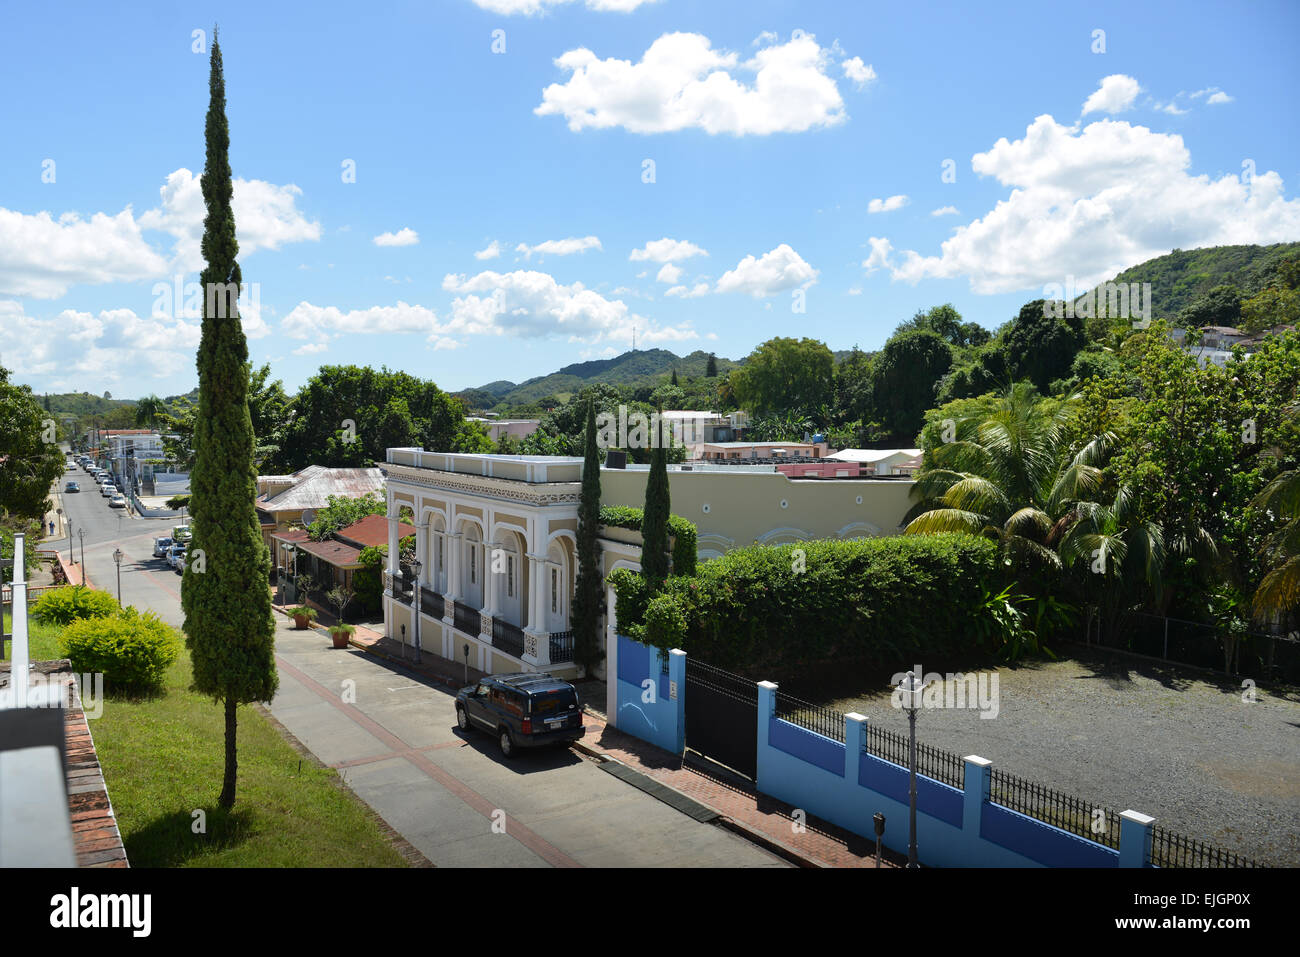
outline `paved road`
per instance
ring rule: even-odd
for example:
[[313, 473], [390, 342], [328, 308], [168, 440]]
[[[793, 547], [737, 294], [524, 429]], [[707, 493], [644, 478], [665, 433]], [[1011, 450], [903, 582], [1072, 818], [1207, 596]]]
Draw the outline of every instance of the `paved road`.
[[[451, 693], [399, 668], [354, 650], [334, 650], [322, 632], [295, 632], [290, 622], [277, 616], [277, 656], [281, 687], [270, 709], [277, 719], [322, 761], [338, 768], [350, 787], [398, 832], [437, 866], [543, 867], [547, 866], [782, 867], [785, 862], [725, 829], [697, 822], [599, 769], [596, 764], [567, 749], [525, 754], [506, 762], [490, 736], [458, 732]], [[85, 528], [85, 562], [92, 585], [116, 591], [113, 549], [122, 548], [122, 601], [153, 610], [172, 625], [181, 626], [180, 577], [152, 554], [152, 538], [167, 534], [175, 520], [121, 518], [95, 491], [63, 496], [80, 562], [82, 545], [75, 530]], [[66, 537], [57, 546], [67, 555]]]

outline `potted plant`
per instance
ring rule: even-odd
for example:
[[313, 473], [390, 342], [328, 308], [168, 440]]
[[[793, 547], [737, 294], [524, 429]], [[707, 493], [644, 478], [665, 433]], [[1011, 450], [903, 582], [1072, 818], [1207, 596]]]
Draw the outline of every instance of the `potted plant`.
[[334, 648], [339, 649], [343, 649], [348, 647], [350, 637], [355, 631], [355, 626], [349, 624], [345, 624], [340, 622], [330, 627], [330, 632]]
[[316, 618], [317, 614], [316, 610], [308, 606], [302, 605], [287, 608], [287, 613], [294, 619], [296, 628], [300, 630], [306, 629], [310, 626], [310, 622]]

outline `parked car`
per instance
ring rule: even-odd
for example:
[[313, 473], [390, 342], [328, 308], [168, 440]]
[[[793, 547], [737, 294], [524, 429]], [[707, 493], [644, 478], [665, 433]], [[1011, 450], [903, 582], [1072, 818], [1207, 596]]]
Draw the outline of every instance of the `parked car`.
[[70, 481], [66, 483], [64, 491], [68, 493], [80, 493], [80, 488], [77, 482], [73, 481]]
[[125, 497], [121, 493], [115, 494], [110, 498], [109, 505], [110, 508], [120, 508], [125, 509], [127, 505]]
[[190, 525], [180, 525], [173, 528], [173, 537], [176, 542], [183, 543], [187, 543], [192, 536]]
[[461, 689], [457, 694], [456, 705], [458, 725], [463, 732], [475, 728], [495, 735], [502, 754], [510, 758], [518, 748], [554, 744], [565, 745], [584, 736], [585, 730], [577, 693], [573, 685], [546, 673], [516, 673], [487, 676], [476, 684]]
[[115, 486], [110, 482], [101, 484], [100, 488], [101, 492], [101, 496], [110, 498], [118, 492]]
[[185, 556], [186, 551], [186, 547], [183, 543], [174, 544], [168, 549], [166, 557], [168, 564], [178, 571], [181, 571]]
[[176, 543], [171, 537], [161, 537], [154, 539], [153, 552], [153, 556], [157, 558], [166, 558], [168, 550]]

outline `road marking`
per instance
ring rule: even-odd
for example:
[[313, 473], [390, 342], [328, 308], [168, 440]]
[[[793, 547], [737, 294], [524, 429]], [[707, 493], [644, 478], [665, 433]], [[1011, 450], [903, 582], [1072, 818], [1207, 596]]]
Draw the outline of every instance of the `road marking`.
[[[296, 679], [319, 697], [388, 746], [399, 755], [462, 800], [465, 804], [495, 823], [499, 809], [494, 804], [451, 774], [428, 759], [420, 750], [414, 749], [399, 737], [353, 705], [343, 702], [338, 696], [277, 654], [276, 659], [278, 668]], [[582, 867], [580, 863], [552, 845], [520, 822], [506, 814], [506, 833], [554, 867]]]

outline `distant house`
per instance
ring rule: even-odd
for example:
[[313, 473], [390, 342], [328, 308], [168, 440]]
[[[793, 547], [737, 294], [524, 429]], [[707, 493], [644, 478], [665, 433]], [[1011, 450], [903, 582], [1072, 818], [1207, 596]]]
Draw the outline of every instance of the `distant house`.
[[825, 442], [799, 442], [779, 441], [757, 442], [736, 441], [732, 442], [703, 442], [696, 457], [705, 461], [752, 460], [772, 464], [781, 460], [818, 459], [826, 456], [830, 446]]
[[497, 417], [484, 417], [470, 416], [465, 420], [482, 424], [493, 442], [499, 442], [503, 436], [509, 436], [515, 439], [522, 439], [536, 431], [540, 425], [540, 419], [501, 419]]
[[359, 498], [369, 495], [383, 498], [385, 490], [383, 473], [377, 468], [330, 468], [314, 465], [289, 475], [258, 476], [256, 504], [265, 542], [272, 548], [272, 533], [287, 530], [293, 525], [308, 525], [315, 517], [315, 512], [327, 506], [330, 497]]
[[922, 453], [920, 449], [845, 449], [826, 457], [831, 460], [858, 463], [862, 466], [863, 474], [877, 477], [894, 476], [910, 476], [919, 468]]
[[[309, 573], [319, 591], [327, 591], [337, 585], [352, 589], [354, 572], [363, 567], [359, 556], [365, 547], [387, 546], [390, 523], [384, 514], [368, 516], [320, 541], [312, 541], [304, 528], [270, 532], [277, 583], [282, 573], [287, 579]], [[404, 522], [398, 522], [398, 539], [415, 534], [417, 528]], [[288, 550], [287, 545], [295, 546], [293, 551]]]
[[1210, 364], [1223, 368], [1231, 356], [1231, 350], [1239, 345], [1246, 356], [1252, 355], [1269, 335], [1278, 335], [1295, 329], [1294, 325], [1279, 325], [1258, 333], [1251, 334], [1235, 327], [1219, 326], [1208, 326], [1201, 328], [1199, 344], [1189, 344], [1188, 330], [1180, 328], [1170, 329], [1170, 335], [1174, 342], [1190, 355], [1196, 358], [1199, 366], [1203, 368]]

